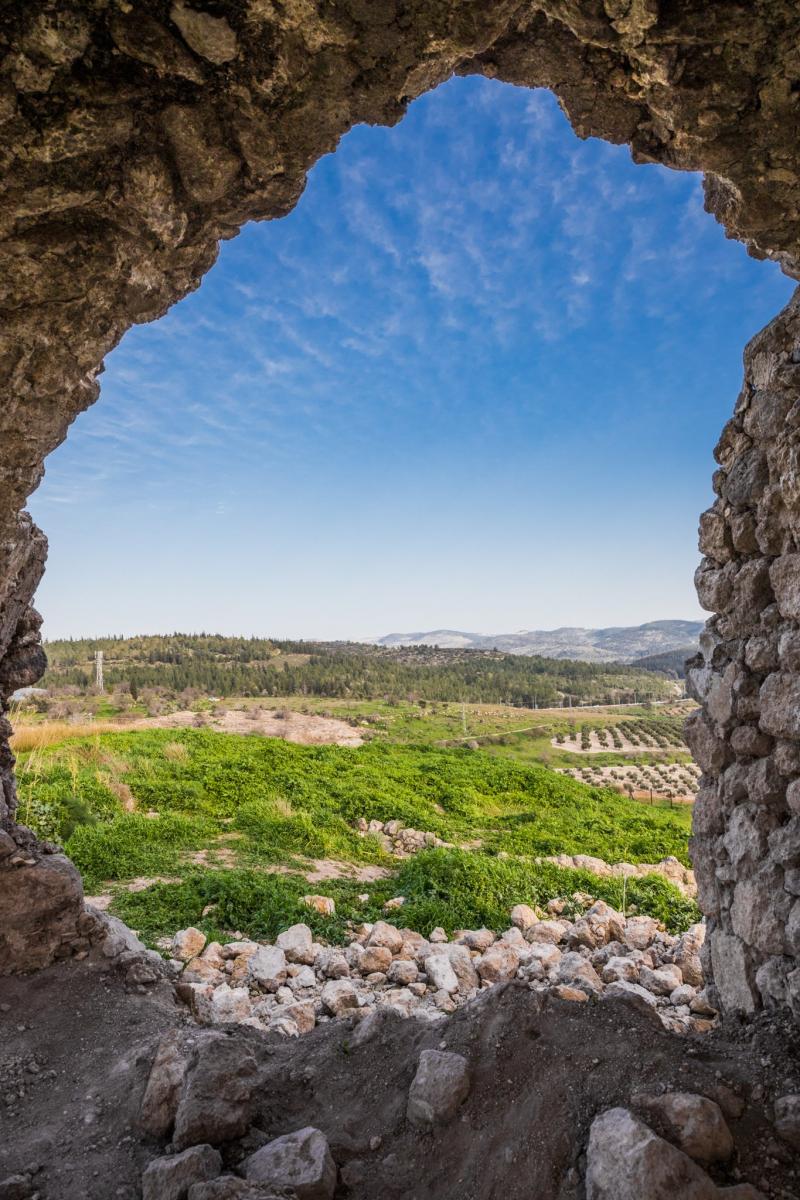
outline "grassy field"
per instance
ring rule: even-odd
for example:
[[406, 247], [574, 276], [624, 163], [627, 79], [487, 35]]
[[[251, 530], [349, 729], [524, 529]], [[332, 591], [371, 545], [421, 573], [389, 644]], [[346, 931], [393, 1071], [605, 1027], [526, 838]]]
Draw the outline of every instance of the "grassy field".
[[[318, 889], [336, 898], [337, 916], [327, 933], [343, 937], [345, 920], [375, 918], [387, 898], [404, 895], [403, 922], [427, 932], [432, 925], [504, 924], [510, 903], [542, 901], [582, 890], [620, 904], [622, 884], [533, 862], [538, 855], [587, 853], [612, 861], [655, 861], [670, 853], [687, 863], [688, 811], [644, 806], [608, 788], [592, 787], [512, 756], [513, 742], [484, 749], [433, 745], [463, 720], [462, 706], [443, 706], [436, 713], [411, 705], [369, 706], [366, 712], [347, 710], [352, 721], [368, 720], [375, 740], [359, 748], [296, 746], [279, 740], [193, 729], [99, 732], [87, 736], [25, 739], [18, 741], [20, 818], [43, 836], [61, 840], [83, 873], [87, 891], [116, 890], [114, 909], [152, 939], [191, 920], [208, 928], [258, 933], [307, 912], [300, 897]], [[373, 836], [359, 836], [354, 823], [360, 818], [401, 821], [407, 826], [433, 832], [454, 848], [430, 850], [398, 863]], [[662, 879], [629, 882], [626, 900], [677, 928], [694, 918], [696, 910]], [[310, 859], [384, 868], [389, 874], [373, 883], [341, 878], [313, 888], [304, 877]], [[520, 713], [486, 707], [468, 714], [471, 732], [551, 743], [553, 725], [537, 736], [507, 733]], [[125, 890], [130, 879], [160, 880], [132, 893]], [[319, 709], [342, 715], [340, 706], [329, 702]]]

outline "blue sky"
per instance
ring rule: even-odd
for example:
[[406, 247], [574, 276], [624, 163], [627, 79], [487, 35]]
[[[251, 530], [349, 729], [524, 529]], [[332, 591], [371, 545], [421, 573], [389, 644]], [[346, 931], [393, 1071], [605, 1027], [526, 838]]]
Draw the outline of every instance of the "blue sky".
[[703, 210], [700, 177], [633, 165], [626, 148], [577, 140], [551, 95], [472, 78], [452, 81], [416, 102], [394, 130], [357, 127], [315, 168], [296, 211], [283, 220], [250, 226], [228, 244], [200, 288], [154, 325], [135, 328], [108, 359], [100, 401], [75, 423], [67, 443], [53, 454], [30, 509], [51, 538], [50, 564], [38, 597], [48, 636], [193, 630], [280, 636], [347, 637], [445, 626], [485, 632], [573, 625], [603, 626], [700, 615], [693, 589], [697, 517], [711, 500], [712, 447], [740, 389], [742, 345], [789, 299], [793, 285], [771, 264], [754, 262]]

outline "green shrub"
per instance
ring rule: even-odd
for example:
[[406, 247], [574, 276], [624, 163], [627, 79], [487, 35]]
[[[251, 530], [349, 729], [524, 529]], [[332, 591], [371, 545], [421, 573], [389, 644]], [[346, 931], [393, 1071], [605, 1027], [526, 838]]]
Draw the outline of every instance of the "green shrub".
[[[519, 902], [543, 905], [555, 897], [566, 899], [568, 915], [583, 911], [570, 899], [575, 891], [587, 892], [621, 910], [626, 890], [626, 904], [663, 922], [670, 931], [678, 932], [699, 918], [698, 909], [662, 877], [651, 876], [623, 881], [545, 864], [525, 863], [467, 851], [432, 849], [405, 862], [396, 879], [381, 880], [370, 885], [348, 880], [328, 880], [324, 890], [336, 903], [336, 916], [328, 918], [305, 906], [301, 898], [312, 889], [301, 875], [264, 873], [252, 870], [194, 872], [178, 883], [156, 884], [141, 892], [118, 894], [111, 909], [150, 942], [191, 924], [203, 929], [210, 937], [224, 939], [236, 930], [255, 938], [270, 940], [291, 924], [302, 921], [311, 926], [316, 935], [341, 944], [349, 940], [353, 923], [384, 918], [383, 905], [390, 896], [403, 895], [407, 903], [390, 919], [428, 935], [436, 925], [448, 930], [486, 926], [499, 932], [508, 927], [510, 907]], [[357, 896], [366, 890], [370, 899], [363, 904]]]
[[207, 820], [170, 814], [153, 819], [137, 814], [123, 814], [110, 821], [89, 825], [78, 825], [64, 847], [81, 872], [86, 892], [93, 892], [105, 881], [131, 878], [138, 875], [169, 872], [177, 868], [180, 851], [201, 847], [214, 833], [217, 827]]

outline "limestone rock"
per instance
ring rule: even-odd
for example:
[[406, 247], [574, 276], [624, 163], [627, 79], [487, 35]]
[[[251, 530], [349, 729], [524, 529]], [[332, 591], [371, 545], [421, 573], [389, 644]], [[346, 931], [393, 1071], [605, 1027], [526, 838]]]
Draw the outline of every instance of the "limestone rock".
[[464, 931], [460, 939], [469, 949], [483, 953], [495, 942], [496, 936], [493, 931], [483, 928], [479, 930], [469, 931]]
[[277, 936], [276, 945], [283, 950], [287, 962], [310, 966], [314, 961], [313, 939], [312, 930], [306, 925], [302, 923], [294, 925]]
[[652, 992], [636, 983], [625, 980], [616, 980], [607, 986], [603, 995], [603, 1000], [621, 999], [631, 1003], [637, 1003], [638, 1007], [642, 1005], [654, 1012], [657, 1006], [657, 1001]]
[[267, 1184], [277, 1189], [282, 1188], [291, 1189], [298, 1200], [332, 1200], [336, 1186], [337, 1170], [324, 1134], [312, 1127], [307, 1127], [268, 1142], [241, 1164], [241, 1170], [248, 1181]]
[[197, 1042], [187, 1068], [179, 1099], [175, 1120], [173, 1143], [179, 1150], [200, 1143], [218, 1145], [243, 1135], [250, 1125], [253, 1098], [258, 1079], [256, 1062], [240, 1043], [232, 1043], [223, 1033], [209, 1032]]
[[407, 1108], [408, 1119], [414, 1126], [427, 1127], [446, 1122], [454, 1116], [470, 1091], [470, 1076], [468, 1062], [463, 1056], [446, 1051], [424, 1050], [420, 1055], [417, 1071], [410, 1087]]
[[189, 1188], [192, 1184], [212, 1179], [219, 1175], [222, 1164], [220, 1154], [209, 1145], [195, 1145], [181, 1153], [156, 1159], [149, 1163], [142, 1176], [142, 1200], [185, 1200]]
[[397, 954], [401, 951], [403, 944], [403, 936], [395, 926], [383, 921], [379, 921], [374, 924], [366, 942], [368, 947], [381, 947], [389, 950], [390, 954]]
[[190, 7], [181, 0], [176, 0], [170, 11], [170, 18], [179, 29], [188, 45], [199, 55], [212, 63], [217, 65], [227, 62], [236, 57], [238, 50], [237, 37], [225, 17], [217, 17]]
[[639, 982], [643, 987], [657, 995], [668, 996], [684, 982], [680, 969], [674, 965], [668, 965], [655, 969], [651, 969], [643, 965], [639, 972]]
[[539, 919], [533, 909], [527, 905], [523, 904], [517, 904], [511, 909], [510, 918], [512, 925], [518, 928], [524, 932], [533, 925], [537, 923]]
[[372, 972], [387, 972], [392, 963], [392, 953], [390, 949], [382, 945], [369, 943], [360, 961], [359, 968], [362, 974], [368, 974]]
[[558, 978], [563, 983], [587, 990], [592, 994], [599, 994], [603, 992], [603, 982], [589, 961], [576, 952], [569, 952], [562, 956], [557, 968]]
[[332, 980], [325, 984], [321, 994], [322, 1003], [331, 1014], [338, 1017], [358, 1007], [358, 997], [355, 987], [348, 979]]
[[587, 1200], [675, 1200], [678, 1196], [685, 1200], [718, 1200], [718, 1189], [708, 1175], [685, 1154], [661, 1138], [624, 1108], [612, 1108], [596, 1118], [592, 1123], [587, 1151], [586, 1186]]
[[266, 991], [273, 992], [284, 983], [287, 977], [287, 965], [285, 952], [278, 946], [262, 946], [249, 958], [247, 967], [249, 980]]
[[451, 994], [458, 991], [459, 984], [458, 979], [450, 963], [448, 956], [444, 953], [432, 953], [425, 959], [425, 971], [432, 987], [436, 990], [441, 990]]
[[171, 1033], [164, 1037], [158, 1045], [142, 1101], [139, 1119], [140, 1128], [149, 1135], [158, 1138], [166, 1138], [174, 1123], [179, 1094], [186, 1074], [187, 1062], [177, 1034]]
[[184, 962], [188, 962], [200, 954], [206, 945], [206, 935], [194, 927], [190, 927], [175, 933], [172, 942], [172, 952], [174, 957]]
[[520, 965], [519, 953], [512, 947], [498, 942], [492, 946], [476, 961], [476, 967], [481, 980], [491, 983], [501, 983], [513, 979]]
[[662, 1124], [669, 1139], [694, 1160], [704, 1164], [726, 1161], [734, 1151], [733, 1139], [719, 1106], [711, 1099], [690, 1093], [670, 1092], [657, 1096], [637, 1096], [636, 1106], [646, 1118], [653, 1117]]

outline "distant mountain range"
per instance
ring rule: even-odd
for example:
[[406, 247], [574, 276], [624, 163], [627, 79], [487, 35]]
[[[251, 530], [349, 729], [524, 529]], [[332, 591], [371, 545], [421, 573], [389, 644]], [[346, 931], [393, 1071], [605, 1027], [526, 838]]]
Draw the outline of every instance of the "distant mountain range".
[[541, 656], [557, 659], [574, 659], [592, 662], [610, 661], [633, 662], [642, 658], [678, 650], [686, 651], [687, 657], [695, 649], [704, 623], [699, 621], [661, 620], [634, 627], [613, 627], [598, 629], [565, 627], [550, 631], [525, 630], [509, 634], [485, 635], [446, 629], [407, 633], [392, 633], [380, 638], [370, 639], [375, 644], [388, 647], [431, 645], [447, 648], [476, 649], [498, 649], [512, 654]]

